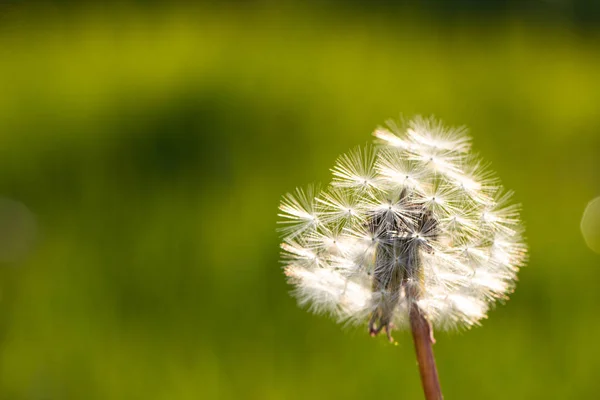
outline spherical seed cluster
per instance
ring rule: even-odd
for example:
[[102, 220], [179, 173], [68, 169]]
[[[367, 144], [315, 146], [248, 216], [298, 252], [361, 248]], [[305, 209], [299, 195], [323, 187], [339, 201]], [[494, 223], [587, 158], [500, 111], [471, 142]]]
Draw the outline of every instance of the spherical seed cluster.
[[313, 187], [284, 196], [280, 206], [283, 257], [286, 275], [296, 288], [295, 293], [302, 305], [307, 304], [314, 312], [328, 312], [340, 320], [355, 323], [368, 323], [372, 335], [407, 325], [410, 308], [416, 305], [436, 329], [470, 327], [485, 318], [490, 305], [497, 299], [504, 299], [512, 289], [518, 270], [526, 258], [518, 207], [509, 203], [511, 193], [504, 190], [494, 176], [470, 150], [470, 140], [463, 129], [449, 129], [432, 119], [415, 118], [402, 130], [392, 123], [374, 132], [379, 144], [375, 147], [358, 148], [339, 157], [333, 169], [333, 181], [324, 191]]

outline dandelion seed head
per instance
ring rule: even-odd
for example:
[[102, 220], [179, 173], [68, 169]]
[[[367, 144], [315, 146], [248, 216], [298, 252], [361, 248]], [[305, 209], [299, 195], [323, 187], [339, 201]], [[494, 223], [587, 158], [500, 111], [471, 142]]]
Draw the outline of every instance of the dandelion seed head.
[[393, 123], [374, 131], [377, 145], [357, 148], [339, 157], [332, 170], [332, 182], [320, 192], [315, 186], [283, 196], [280, 208], [280, 231], [283, 237], [282, 256], [285, 272], [301, 305], [306, 305], [311, 311], [330, 314], [339, 321], [368, 325], [372, 336], [383, 330], [389, 332], [392, 326], [402, 328], [408, 325], [408, 310], [415, 303], [436, 329], [467, 328], [479, 324], [498, 299], [505, 299], [513, 289], [517, 273], [528, 257], [518, 207], [511, 202], [512, 192], [504, 190], [496, 177], [479, 157], [471, 153], [471, 142], [464, 128], [447, 128], [435, 119], [415, 118], [401, 129]]

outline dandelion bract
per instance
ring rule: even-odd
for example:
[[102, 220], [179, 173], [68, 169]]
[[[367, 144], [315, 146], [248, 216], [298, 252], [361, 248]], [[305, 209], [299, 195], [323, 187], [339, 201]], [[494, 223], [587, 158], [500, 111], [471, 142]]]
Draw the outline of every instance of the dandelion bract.
[[313, 186], [284, 196], [280, 208], [283, 257], [285, 271], [300, 303], [317, 312], [328, 312], [340, 321], [368, 325], [371, 334], [408, 326], [410, 307], [416, 304], [435, 329], [470, 327], [486, 317], [489, 307], [499, 299], [505, 299], [513, 288], [518, 270], [526, 258], [518, 207], [510, 202], [511, 192], [505, 190], [480, 158], [471, 152], [471, 142], [464, 129], [450, 129], [433, 119], [415, 118], [401, 128], [392, 123], [375, 130], [376, 143], [372, 146], [359, 147], [339, 157], [332, 170], [332, 182], [321, 190]]

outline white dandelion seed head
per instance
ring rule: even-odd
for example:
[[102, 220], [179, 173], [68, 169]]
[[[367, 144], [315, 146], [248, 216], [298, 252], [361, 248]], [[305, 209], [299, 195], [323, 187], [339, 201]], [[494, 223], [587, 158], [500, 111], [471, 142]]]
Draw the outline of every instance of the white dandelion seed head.
[[514, 287], [517, 271], [526, 262], [527, 253], [518, 207], [510, 202], [512, 192], [504, 190], [495, 176], [478, 156], [471, 154], [471, 142], [464, 128], [450, 129], [434, 119], [415, 118], [402, 129], [392, 123], [374, 132], [378, 145], [355, 149], [339, 157], [332, 171], [332, 183], [322, 191], [313, 186], [284, 196], [280, 206], [283, 259], [285, 271], [300, 303], [319, 313], [329, 313], [338, 320], [359, 324], [368, 323], [371, 334], [409, 324], [408, 311], [415, 303], [436, 329], [467, 328], [480, 323], [497, 299], [506, 299]]

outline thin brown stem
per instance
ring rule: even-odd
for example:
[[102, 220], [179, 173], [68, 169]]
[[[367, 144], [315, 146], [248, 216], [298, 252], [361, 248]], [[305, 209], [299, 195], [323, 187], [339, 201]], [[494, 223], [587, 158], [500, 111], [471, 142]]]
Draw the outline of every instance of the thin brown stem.
[[434, 342], [430, 323], [425, 317], [416, 303], [413, 303], [410, 310], [410, 322], [422, 384], [426, 400], [442, 400], [443, 398], [440, 385], [432, 346]]

